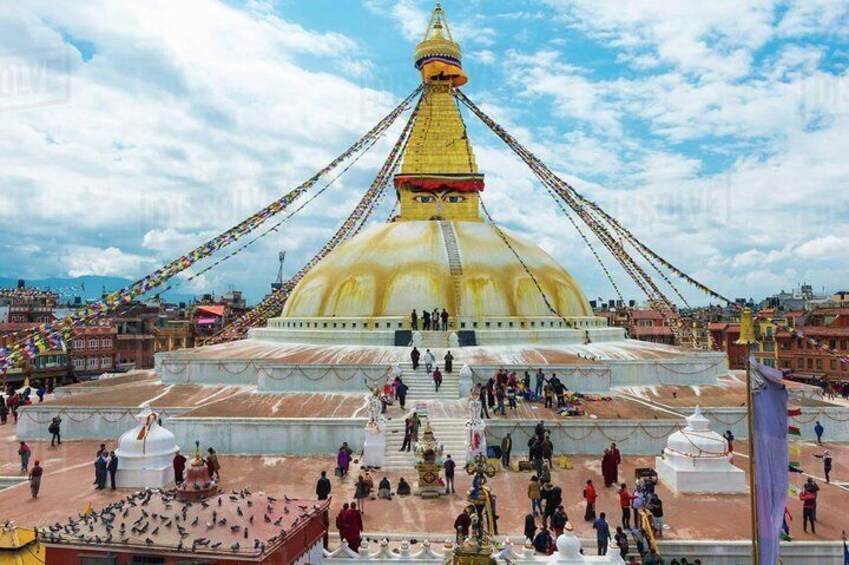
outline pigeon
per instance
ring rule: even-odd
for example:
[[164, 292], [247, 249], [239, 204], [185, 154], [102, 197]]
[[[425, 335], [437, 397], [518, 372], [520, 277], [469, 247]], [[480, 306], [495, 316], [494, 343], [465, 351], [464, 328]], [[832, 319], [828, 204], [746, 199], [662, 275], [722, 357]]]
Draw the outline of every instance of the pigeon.
[[152, 536], [153, 535], [157, 535], [159, 531], [159, 527], [157, 526], [155, 529], [150, 532]]
[[154, 543], [154, 542], [151, 538], [147, 537], [146, 539], [145, 537], [145, 543], [148, 545], [153, 545]]
[[198, 516], [197, 515], [191, 524], [193, 527], [198, 525], [200, 521]]
[[231, 551], [235, 552], [239, 550], [240, 546], [238, 542], [236, 542], [230, 546]]
[[275, 526], [280, 526], [282, 522], [283, 518], [281, 515], [273, 524]]
[[244, 539], [248, 539], [249, 535], [249, 531], [248, 528], [245, 528], [244, 531]]
[[211, 550], [212, 549], [216, 549], [222, 545], [222, 542], [217, 542], [215, 543], [210, 545]]
[[182, 539], [178, 541], [177, 550], [178, 552], [183, 550], [184, 549], [184, 545]]
[[240, 517], [244, 515], [243, 512], [240, 507], [237, 506], [237, 507], [236, 511], [238, 516], [240, 516]]
[[249, 522], [252, 526], [254, 518], [254, 517], [252, 514], [249, 518]]
[[264, 519], [265, 523], [271, 523], [272, 521], [270, 517], [266, 514], [264, 514]]

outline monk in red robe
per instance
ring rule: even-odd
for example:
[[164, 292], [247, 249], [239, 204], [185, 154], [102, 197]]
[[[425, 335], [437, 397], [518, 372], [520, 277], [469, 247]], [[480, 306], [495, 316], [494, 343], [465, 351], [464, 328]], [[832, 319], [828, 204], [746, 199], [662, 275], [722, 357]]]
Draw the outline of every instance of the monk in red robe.
[[342, 508], [337, 516], [335, 520], [335, 525], [338, 531], [339, 531], [340, 537], [343, 542], [347, 541], [345, 520], [346, 516], [349, 511], [349, 503], [344, 503]]
[[613, 484], [619, 484], [618, 471], [618, 467], [622, 461], [621, 454], [616, 445], [616, 443], [612, 443], [610, 449], [611, 456], [613, 461]]
[[605, 449], [604, 454], [602, 458], [601, 465], [602, 474], [604, 479], [604, 485], [609, 488], [616, 480], [617, 471], [612, 454], [609, 449]]
[[356, 503], [351, 503], [349, 510], [345, 514], [343, 518], [343, 525], [345, 534], [345, 538], [348, 542], [349, 548], [358, 553], [361, 542], [361, 535], [363, 528], [362, 518]]

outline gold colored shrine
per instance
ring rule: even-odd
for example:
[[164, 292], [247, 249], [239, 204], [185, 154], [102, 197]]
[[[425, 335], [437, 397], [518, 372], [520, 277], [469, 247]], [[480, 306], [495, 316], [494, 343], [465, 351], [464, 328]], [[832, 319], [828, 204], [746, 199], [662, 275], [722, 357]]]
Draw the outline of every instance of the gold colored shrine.
[[286, 327], [287, 319], [297, 318], [309, 327], [309, 319], [337, 317], [375, 319], [400, 317], [406, 320], [413, 309], [447, 308], [457, 329], [483, 326], [496, 317], [508, 319], [490, 323], [503, 327], [545, 327], [573, 317], [573, 327], [603, 326], [603, 321], [594, 317], [586, 298], [573, 278], [539, 246], [483, 221], [480, 210], [480, 195], [484, 188], [484, 175], [480, 173], [466, 127], [453, 92], [469, 80], [462, 68], [460, 47], [453, 39], [443, 10], [438, 3], [421, 42], [416, 47], [415, 66], [421, 72], [425, 89], [400, 168], [394, 180], [401, 213], [392, 223], [372, 227], [341, 245], [305, 275], [289, 297], [280, 318], [271, 321], [270, 326]]

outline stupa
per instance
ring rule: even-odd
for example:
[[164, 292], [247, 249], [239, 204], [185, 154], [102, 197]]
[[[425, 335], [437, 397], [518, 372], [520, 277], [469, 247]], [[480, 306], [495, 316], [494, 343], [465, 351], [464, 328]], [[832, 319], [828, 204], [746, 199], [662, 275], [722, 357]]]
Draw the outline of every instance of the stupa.
[[[409, 387], [407, 403], [423, 413], [445, 449], [460, 466], [488, 445], [498, 445], [509, 428], [494, 422], [474, 422], [470, 435], [467, 399], [474, 385], [486, 382], [497, 369], [554, 373], [569, 390], [604, 396], [619, 388], [665, 385], [710, 386], [728, 372], [726, 354], [627, 339], [624, 328], [607, 326], [607, 318], [595, 315], [583, 291], [569, 272], [536, 243], [502, 227], [486, 214], [481, 200], [487, 187], [458, 104], [459, 88], [470, 80], [462, 66], [462, 53], [441, 7], [436, 8], [412, 59], [423, 83], [396, 171], [389, 181], [397, 196], [398, 214], [388, 221], [368, 226], [336, 246], [311, 267], [288, 294], [279, 315], [250, 330], [246, 339], [191, 349], [156, 353], [156, 383], [149, 383], [149, 398], [175, 397], [168, 425], [182, 445], [199, 440], [223, 454], [275, 455], [331, 455], [346, 441], [358, 453], [369, 439], [367, 463], [389, 470], [412, 469], [414, 455], [400, 451], [404, 418], [395, 414], [380, 428], [379, 419], [370, 417], [364, 386], [381, 389], [398, 375]], [[453, 372], [444, 371], [439, 392], [422, 369], [414, 370], [409, 358], [413, 343], [433, 352], [441, 368], [448, 349], [454, 357]], [[577, 432], [586, 441], [571, 442], [558, 427], [552, 441], [568, 444], [573, 453], [600, 453], [603, 434]], [[431, 331], [412, 324], [411, 311], [446, 309], [448, 330]], [[657, 454], [659, 432], [653, 429], [620, 446], [624, 453]], [[510, 426], [531, 432], [538, 419], [529, 413]], [[73, 429], [81, 437], [104, 438], [101, 429], [83, 430], [84, 424]], [[648, 415], [645, 426], [660, 429], [667, 424]], [[115, 402], [102, 391], [91, 406]], [[189, 405], [180, 395], [203, 396]], [[385, 438], [385, 458], [381, 462], [378, 451]], [[597, 426], [622, 426], [612, 419]]]
[[116, 487], [137, 489], [150, 488], [161, 488], [173, 482], [172, 461], [178, 449], [174, 434], [159, 425], [158, 416], [150, 407], [149, 403], [143, 403], [141, 412], [136, 416], [137, 425], [120, 437], [116, 453], [119, 463], [116, 479]]
[[677, 493], [741, 493], [747, 490], [745, 474], [743, 470], [733, 465], [726, 440], [719, 434], [711, 430], [709, 420], [702, 415], [700, 408], [696, 407], [694, 413], [688, 417], [686, 427], [670, 435], [662, 457], [656, 457], [656, 469], [659, 478]]

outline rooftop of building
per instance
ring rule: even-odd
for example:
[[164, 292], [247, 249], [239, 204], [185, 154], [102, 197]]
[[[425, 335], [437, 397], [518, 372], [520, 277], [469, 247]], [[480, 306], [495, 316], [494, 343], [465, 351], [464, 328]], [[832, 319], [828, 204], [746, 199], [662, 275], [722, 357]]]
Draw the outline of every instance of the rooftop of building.
[[330, 501], [296, 500], [284, 496], [280, 498], [243, 488], [237, 491], [221, 492], [215, 496], [196, 502], [180, 500], [175, 491], [145, 490], [127, 495], [83, 517], [74, 516], [41, 529], [41, 540], [46, 546], [58, 545], [91, 546], [101, 548], [130, 548], [190, 554], [193, 558], [213, 554], [237, 555], [258, 558], [269, 554], [288, 539], [297, 537], [299, 531], [311, 521], [318, 519], [329, 506]]

